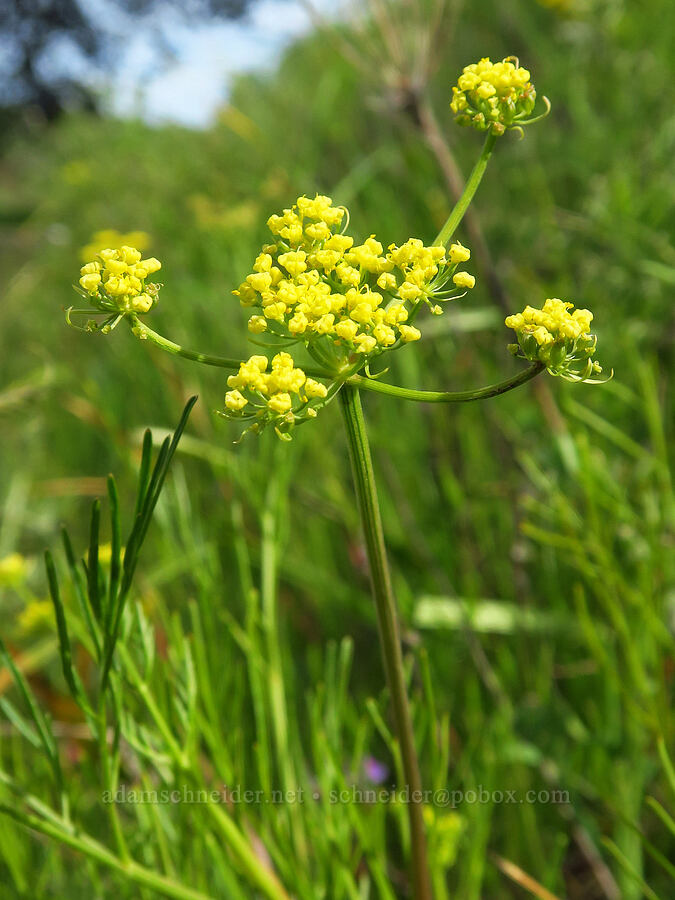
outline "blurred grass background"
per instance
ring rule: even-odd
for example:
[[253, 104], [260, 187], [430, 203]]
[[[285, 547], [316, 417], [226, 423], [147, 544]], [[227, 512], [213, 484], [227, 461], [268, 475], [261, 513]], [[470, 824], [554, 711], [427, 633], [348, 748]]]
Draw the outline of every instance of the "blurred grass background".
[[[480, 4], [455, 3], [437, 28], [438, 62], [425, 91], [461, 171], [467, 174], [480, 149], [480, 136], [453, 125], [447, 101], [458, 70], [478, 57], [518, 54], [554, 111], [519, 142], [512, 135], [501, 141], [476, 199], [475, 211], [512, 310], [556, 295], [594, 310], [600, 359], [616, 378], [603, 387], [535, 383], [486, 404], [429, 407], [365, 397], [394, 577], [409, 648], [426, 647], [439, 711], [448, 716], [449, 766], [445, 780], [450, 789], [566, 789], [569, 804], [462, 806], [452, 813], [451, 892], [461, 899], [527, 895], [503, 874], [493, 855], [511, 860], [561, 898], [673, 896], [673, 879], [657, 857], [673, 855], [673, 837], [645, 801], [651, 795], [672, 806], [655, 741], [673, 742], [673, 504], [668, 449], [674, 417], [665, 379], [672, 363], [675, 175], [675, 8], [664, 0], [597, 0], [577, 5], [489, 0]], [[212, 660], [225, 685], [239, 686], [235, 727], [251, 732], [245, 689], [231, 670], [237, 650], [227, 622], [244, 611], [235, 545], [243, 532], [257, 579], [268, 472], [280, 466], [274, 441], [233, 443], [239, 428], [215, 416], [225, 391], [224, 376], [142, 346], [122, 327], [107, 338], [67, 329], [61, 309], [72, 304], [80, 249], [97, 229], [147, 230], [166, 285], [152, 326], [183, 345], [229, 356], [248, 354], [244, 316], [230, 291], [250, 269], [269, 214], [318, 189], [350, 208], [352, 233], [398, 242], [412, 235], [431, 240], [451, 205], [439, 165], [418, 125], [410, 82], [400, 72], [375, 65], [383, 38], [376, 23], [319, 31], [290, 48], [276, 72], [238, 77], [215, 125], [204, 133], [73, 113], [47, 127], [35, 121], [4, 135], [0, 163], [0, 495], [4, 499], [0, 543], [3, 630], [16, 652], [36, 657], [34, 676], [56, 718], [67, 716], [49, 616], [38, 605], [46, 590], [38, 559], [65, 519], [84, 546], [87, 507], [113, 470], [128, 507], [142, 426], [171, 427], [189, 393], [201, 394], [144, 564], [142, 601], [155, 616], [184, 615], [188, 598], [209, 596], [222, 637]], [[285, 448], [289, 495], [279, 517], [280, 615], [290, 702], [301, 742], [313, 732], [305, 707], [305, 686], [320, 681], [327, 645], [348, 633], [355, 645], [350, 691], [356, 708], [381, 689], [382, 678], [347, 456], [337, 409], [332, 407]], [[502, 315], [478, 270], [478, 287], [392, 362], [391, 381], [424, 388], [466, 389], [515, 372]], [[4, 829], [0, 841], [0, 880], [11, 897], [86, 895], [87, 873], [70, 874], [50, 847]], [[30, 893], [21, 893], [20, 867], [44, 873]], [[420, 710], [426, 702], [416, 674], [412, 682]]]

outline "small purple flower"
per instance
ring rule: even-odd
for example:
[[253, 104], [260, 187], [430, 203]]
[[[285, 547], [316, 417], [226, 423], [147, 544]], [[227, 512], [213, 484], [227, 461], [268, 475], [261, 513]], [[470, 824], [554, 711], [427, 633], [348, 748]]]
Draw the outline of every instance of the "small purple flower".
[[364, 758], [363, 767], [366, 778], [375, 784], [380, 784], [384, 782], [389, 774], [389, 770], [386, 764], [371, 756]]

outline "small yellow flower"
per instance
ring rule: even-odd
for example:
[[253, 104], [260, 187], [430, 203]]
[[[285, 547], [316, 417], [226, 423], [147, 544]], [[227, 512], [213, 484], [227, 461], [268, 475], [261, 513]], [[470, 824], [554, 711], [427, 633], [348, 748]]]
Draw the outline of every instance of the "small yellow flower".
[[448, 253], [449, 259], [451, 263], [462, 263], [468, 261], [470, 258], [470, 250], [458, 242], [456, 242], [451, 244]]
[[82, 286], [84, 290], [91, 294], [95, 294], [96, 293], [101, 282], [101, 275], [97, 273], [84, 274], [79, 280], [80, 285]]
[[307, 270], [306, 255], [304, 251], [290, 251], [277, 257], [279, 262], [291, 275], [298, 275]]
[[412, 342], [421, 339], [421, 332], [416, 327], [403, 324], [398, 327], [401, 338], [404, 342]]
[[267, 328], [267, 321], [264, 316], [254, 315], [248, 320], [248, 328], [252, 333], [257, 334], [263, 333]]
[[154, 302], [152, 297], [146, 293], [142, 293], [132, 298], [130, 302], [131, 308], [135, 311], [141, 313], [147, 313], [152, 307]]
[[356, 335], [355, 341], [356, 347], [359, 353], [367, 354], [373, 351], [377, 344], [376, 338], [370, 335], [361, 333]]
[[272, 266], [272, 257], [270, 254], [262, 252], [256, 259], [253, 267], [254, 271], [259, 273], [264, 272], [269, 272]]
[[354, 321], [344, 320], [337, 324], [334, 329], [337, 336], [347, 341], [352, 341], [358, 332], [358, 324]]
[[304, 385], [305, 393], [308, 398], [325, 398], [327, 394], [327, 389], [325, 385], [310, 378], [307, 378]]
[[128, 266], [126, 262], [120, 259], [109, 258], [106, 262], [105, 270], [104, 271], [110, 275], [114, 275], [116, 276], [124, 274], [128, 270]]
[[130, 265], [134, 264], [140, 261], [142, 255], [140, 251], [134, 247], [125, 245], [120, 248], [120, 255], [124, 262]]
[[390, 346], [396, 342], [396, 335], [393, 328], [383, 323], [380, 323], [373, 328], [373, 336], [379, 345]]
[[453, 283], [458, 287], [469, 289], [472, 289], [475, 285], [475, 277], [466, 272], [461, 271], [453, 275]]
[[378, 276], [377, 280], [377, 284], [382, 290], [394, 291], [397, 286], [396, 276], [389, 272], [385, 272]]
[[416, 300], [422, 293], [421, 289], [416, 285], [406, 280], [400, 287], [398, 293], [403, 300]]
[[268, 407], [274, 411], [281, 414], [290, 411], [292, 404], [290, 394], [284, 392], [282, 393], [276, 394], [270, 398], [267, 402]]
[[142, 267], [146, 270], [148, 274], [153, 274], [157, 271], [161, 269], [162, 265], [160, 261], [153, 257], [145, 259], [141, 259], [140, 263]]
[[238, 413], [241, 410], [248, 404], [248, 400], [243, 396], [239, 390], [235, 389], [227, 392], [225, 399], [225, 405], [227, 409]]
[[261, 293], [267, 290], [271, 286], [272, 276], [267, 272], [256, 272], [258, 273], [253, 273], [247, 276], [246, 281], [254, 290]]

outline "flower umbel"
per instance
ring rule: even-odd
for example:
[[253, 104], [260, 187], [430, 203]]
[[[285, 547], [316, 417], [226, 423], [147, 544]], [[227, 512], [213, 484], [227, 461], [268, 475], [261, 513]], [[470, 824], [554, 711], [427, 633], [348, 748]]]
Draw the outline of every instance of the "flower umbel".
[[301, 196], [293, 206], [269, 218], [268, 223], [274, 242], [264, 246], [254, 263], [253, 270], [234, 293], [254, 313], [249, 320], [249, 330], [256, 335], [265, 333], [306, 345], [312, 354], [327, 367], [339, 371], [362, 357], [369, 357], [420, 337], [420, 331], [410, 324], [424, 302], [435, 315], [443, 312], [439, 303], [460, 297], [476, 283], [472, 275], [457, 271], [459, 264], [468, 261], [471, 252], [457, 242], [447, 250], [442, 246], [427, 246], [413, 237], [400, 246], [390, 245], [386, 251], [373, 234], [360, 246], [345, 231], [348, 213], [345, 207], [334, 207], [331, 198], [319, 194], [312, 199]]
[[516, 331], [519, 343], [509, 345], [509, 349], [518, 357], [542, 363], [550, 374], [575, 382], [601, 383], [612, 377], [596, 378], [591, 377], [602, 372], [600, 364], [592, 358], [596, 348], [597, 337], [589, 331], [594, 315], [587, 309], [574, 309], [574, 304], [554, 298], [546, 300], [542, 308], [538, 309], [528, 306], [520, 313], [506, 317], [505, 324]]
[[278, 435], [284, 439], [290, 439], [290, 430], [298, 423], [315, 417], [329, 391], [324, 384], [306, 376], [305, 371], [295, 366], [292, 356], [284, 351], [273, 356], [271, 363], [265, 355], [254, 355], [240, 365], [238, 373], [228, 377], [228, 386], [232, 389], [226, 393], [223, 415], [243, 420], [254, 419], [254, 424], [248, 429], [258, 432], [268, 425], [273, 424]]
[[[102, 327], [92, 321], [87, 322], [86, 330], [101, 330], [105, 333], [113, 328], [126, 313], [143, 314], [149, 312], [158, 301], [160, 285], [146, 280], [161, 268], [161, 263], [154, 257], [143, 258], [139, 249], [124, 244], [120, 249], [104, 248], [80, 269], [79, 291], [98, 311], [107, 315]], [[68, 322], [73, 310], [68, 310]], [[87, 310], [78, 310], [80, 314]]]
[[[507, 57], [500, 62], [492, 63], [489, 58], [483, 58], [477, 63], [465, 66], [453, 91], [453, 97], [450, 105], [458, 124], [501, 135], [507, 130], [530, 124], [542, 117], [530, 118], [535, 106], [536, 92], [528, 70], [520, 66], [517, 57]], [[544, 97], [546, 108], [544, 115], [550, 110], [549, 101]]]

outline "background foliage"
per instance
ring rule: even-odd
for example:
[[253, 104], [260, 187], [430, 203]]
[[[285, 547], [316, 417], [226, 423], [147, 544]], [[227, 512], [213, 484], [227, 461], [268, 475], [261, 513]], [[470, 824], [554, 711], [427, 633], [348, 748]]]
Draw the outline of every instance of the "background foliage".
[[[428, 660], [438, 714], [437, 744], [419, 664], [411, 675], [426, 779], [454, 789], [564, 789], [569, 804], [465, 804], [436, 814], [434, 851], [456, 897], [524, 896], [499, 865], [510, 859], [560, 898], [672, 896], [672, 874], [658, 857], [672, 857], [673, 837], [647, 798], [674, 807], [656, 741], [672, 745], [673, 507], [668, 451], [673, 418], [664, 378], [672, 362], [674, 255], [673, 245], [673, 6], [660, 0], [602, 0], [575, 5], [489, 2], [454, 6], [439, 30], [440, 64], [430, 83], [431, 100], [462, 170], [467, 173], [479, 150], [479, 136], [453, 127], [447, 99], [458, 69], [475, 58], [517, 53], [553, 106], [552, 116], [520, 141], [502, 140], [474, 206], [513, 310], [555, 295], [595, 311], [600, 360], [617, 374], [604, 388], [537, 382], [490, 403], [444, 408], [366, 398], [390, 554], [410, 651]], [[375, 630], [344, 442], [335, 408], [281, 449], [271, 439], [233, 446], [238, 427], [214, 416], [225, 390], [224, 376], [139, 345], [128, 332], [88, 337], [66, 328], [59, 309], [71, 304], [79, 249], [100, 228], [149, 231], [166, 285], [152, 326], [184, 345], [231, 356], [247, 353], [245, 317], [229, 292], [249, 269], [269, 214], [318, 189], [351, 208], [353, 233], [398, 242], [412, 235], [432, 239], [450, 205], [437, 164], [400, 95], [344, 58], [338, 41], [322, 31], [290, 49], [275, 73], [238, 78], [214, 128], [202, 133], [72, 113], [49, 126], [27, 123], [6, 136], [0, 167], [0, 490], [4, 506], [0, 536], [3, 636], [61, 729], [63, 753], [82, 817], [102, 839], [93, 755], [64, 689], [40, 556], [66, 520], [80, 553], [87, 542], [87, 507], [115, 471], [123, 507], [130, 512], [143, 426], [167, 433], [191, 392], [200, 394], [141, 561], [136, 597], [155, 626], [160, 657], [179, 634], [191, 635], [213, 688], [211, 725], [224, 721], [234, 778], [258, 784], [262, 738], [249, 676], [260, 660], [285, 671], [291, 734], [284, 752], [269, 738], [281, 782], [288, 762], [308, 783], [323, 776], [329, 759], [349, 772], [370, 754], [393, 768], [390, 744], [365, 713], [369, 696], [384, 711]], [[421, 344], [397, 355], [389, 377], [398, 384], [461, 390], [514, 372], [502, 317], [478, 273], [478, 287], [441, 319], [428, 322]], [[69, 864], [69, 854], [0, 819], [0, 879], [5, 897], [66, 896], [138, 895], [115, 875]], [[237, 896], [223, 873], [200, 862], [191, 814], [169, 810], [166, 827], [182, 879], [216, 896]], [[280, 577], [278, 630], [282, 659], [262, 638], [252, 646], [241, 634], [266, 565], [265, 547], [274, 549]], [[45, 774], [24, 739], [2, 722], [2, 762], [37, 795], [48, 793]], [[313, 896], [352, 896], [335, 879], [333, 836], [316, 849]], [[306, 807], [306, 833], [355, 828], [347, 812]], [[335, 641], [354, 640], [348, 699], [339, 696]], [[282, 813], [263, 809], [257, 826], [286, 846]], [[382, 821], [382, 844], [396, 860], [399, 837]], [[138, 828], [138, 850], [156, 863]], [[447, 771], [433, 748], [448, 745]], [[376, 27], [352, 47], [377, 42]], [[171, 667], [157, 677], [169, 694]], [[206, 630], [195, 635], [194, 605]], [[0, 693], [14, 694], [0, 671]], [[337, 708], [339, 726], [325, 726]]]

